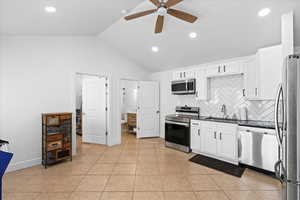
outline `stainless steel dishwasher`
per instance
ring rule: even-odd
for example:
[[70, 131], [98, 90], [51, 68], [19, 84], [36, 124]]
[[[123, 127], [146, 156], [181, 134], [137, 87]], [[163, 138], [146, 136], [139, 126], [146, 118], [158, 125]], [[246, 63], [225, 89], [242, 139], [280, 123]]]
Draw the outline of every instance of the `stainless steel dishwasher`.
[[278, 158], [278, 144], [274, 129], [268, 129], [248, 127], [240, 126], [239, 129], [239, 161], [240, 163], [269, 171], [274, 172], [274, 166]]

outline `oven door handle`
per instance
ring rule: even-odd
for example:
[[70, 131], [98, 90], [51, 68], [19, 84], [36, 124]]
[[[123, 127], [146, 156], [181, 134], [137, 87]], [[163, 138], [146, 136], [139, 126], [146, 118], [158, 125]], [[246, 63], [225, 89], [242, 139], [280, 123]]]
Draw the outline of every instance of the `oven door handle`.
[[165, 123], [168, 124], [181, 125], [182, 126], [189, 127], [189, 124], [187, 123], [183, 123], [177, 122], [166, 120]]

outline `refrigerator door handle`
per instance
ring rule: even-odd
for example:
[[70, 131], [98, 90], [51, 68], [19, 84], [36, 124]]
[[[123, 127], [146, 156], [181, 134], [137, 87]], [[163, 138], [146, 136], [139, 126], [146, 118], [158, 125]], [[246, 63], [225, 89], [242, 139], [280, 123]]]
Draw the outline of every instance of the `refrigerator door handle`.
[[275, 176], [282, 184], [284, 181], [282, 177], [281, 176], [280, 170], [281, 172], [280, 167], [282, 163], [282, 161], [280, 160], [276, 162], [274, 167], [275, 171]]
[[275, 106], [275, 124], [276, 136], [278, 143], [281, 149], [282, 147], [282, 138], [280, 136], [280, 129], [278, 119], [279, 110], [278, 112], [280, 100], [280, 98], [283, 93], [283, 87], [281, 83], [278, 88], [276, 99]]

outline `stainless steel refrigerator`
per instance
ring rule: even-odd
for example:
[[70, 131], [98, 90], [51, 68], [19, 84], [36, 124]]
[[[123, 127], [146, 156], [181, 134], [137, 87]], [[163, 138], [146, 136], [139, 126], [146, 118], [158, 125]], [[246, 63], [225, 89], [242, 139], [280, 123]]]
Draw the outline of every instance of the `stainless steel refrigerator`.
[[285, 60], [283, 68], [283, 83], [279, 87], [276, 99], [275, 118], [277, 139], [279, 144], [279, 157], [278, 161], [275, 165], [275, 172], [278, 179], [282, 182], [283, 190], [283, 200], [300, 200], [300, 55], [291, 55]]

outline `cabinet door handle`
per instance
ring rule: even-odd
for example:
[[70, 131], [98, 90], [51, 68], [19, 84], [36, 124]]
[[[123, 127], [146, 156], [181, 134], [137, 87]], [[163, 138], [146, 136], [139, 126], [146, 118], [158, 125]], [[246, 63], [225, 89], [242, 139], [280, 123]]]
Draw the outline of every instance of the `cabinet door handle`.
[[180, 72], [180, 78], [182, 78], [182, 72]]
[[243, 89], [242, 93], [243, 91], [243, 97], [247, 96], [245, 94], [245, 89]]
[[218, 66], [218, 73], [220, 73], [220, 66]]
[[226, 72], [226, 65], [224, 65], [223, 68], [224, 72]]
[[258, 96], [258, 88], [255, 88], [255, 96]]
[[198, 136], [200, 136], [200, 129], [198, 129]]
[[220, 132], [220, 140], [222, 140], [222, 132]]
[[218, 133], [214, 132], [214, 139], [217, 139], [216, 134]]
[[182, 73], [184, 74], [184, 79], [186, 76], [186, 72]]

